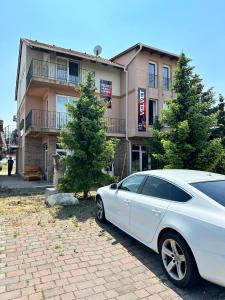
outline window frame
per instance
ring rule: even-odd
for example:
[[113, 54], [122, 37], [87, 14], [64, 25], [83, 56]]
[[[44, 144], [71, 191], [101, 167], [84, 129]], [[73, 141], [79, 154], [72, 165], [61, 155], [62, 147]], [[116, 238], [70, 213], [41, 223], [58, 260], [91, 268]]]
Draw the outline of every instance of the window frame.
[[[149, 98], [148, 109], [148, 124], [149, 126], [153, 126], [154, 125], [154, 122], [158, 112], [158, 106], [157, 108], [158, 104], [158, 100], [157, 99]], [[151, 116], [153, 117], [153, 122], [151, 125], [150, 122], [150, 101], [154, 102], [155, 104], [155, 115]]]
[[[138, 192], [142, 195], [147, 197], [151, 197], [157, 199], [159, 199], [169, 201], [176, 203], [186, 203], [193, 199], [193, 197], [194, 197], [192, 193], [186, 190], [182, 187], [181, 187], [175, 183], [171, 181], [161, 177], [153, 175], [146, 175], [146, 177], [142, 185], [140, 186], [142, 187], [140, 191]], [[168, 183], [171, 184], [176, 187], [183, 191], [185, 193], [189, 195], [190, 197], [191, 198], [185, 201], [178, 201], [170, 199], [162, 198], [157, 197], [143, 194], [142, 193], [144, 185], [146, 182], [148, 178], [149, 177], [153, 177], [158, 179], [163, 180]]]
[[[149, 61], [148, 64], [148, 86], [151, 88], [157, 89], [158, 87], [158, 66], [157, 62], [151, 61]], [[150, 75], [154, 75], [154, 86], [150, 86]], [[154, 72], [155, 70], [154, 74], [150, 73], [149, 70], [150, 72], [149, 67], [150, 65], [154, 65], [155, 67]]]
[[[171, 89], [171, 67], [168, 65], [164, 64], [162, 70], [163, 87], [163, 90], [170, 91]], [[167, 68], [168, 70], [168, 77], [164, 77], [164, 68]], [[168, 87], [165, 88], [164, 84], [164, 80], [165, 78], [168, 79]]]
[[[140, 194], [140, 189], [141, 191], [146, 180], [147, 176], [143, 174], [134, 174], [122, 180], [118, 185], [118, 190], [132, 193], [136, 194]], [[143, 180], [138, 189], [137, 192], [130, 191], [121, 189], [122, 184], [127, 180], [128, 180], [133, 177], [139, 177], [142, 176], [144, 177]]]
[[[80, 72], [81, 74], [80, 69], [81, 71], [80, 61], [74, 59], [70, 59], [62, 56], [57, 56], [56, 58], [56, 62], [57, 66], [59, 65], [63, 65], [59, 63], [58, 64], [58, 59], [61, 60], [59, 59], [66, 61], [67, 76], [66, 81], [66, 82], [73, 83], [73, 82], [68, 79], [70, 79], [69, 68], [69, 64], [70, 62], [75, 63], [78, 65], [78, 79], [80, 76]], [[58, 70], [58, 67], [57, 68]]]

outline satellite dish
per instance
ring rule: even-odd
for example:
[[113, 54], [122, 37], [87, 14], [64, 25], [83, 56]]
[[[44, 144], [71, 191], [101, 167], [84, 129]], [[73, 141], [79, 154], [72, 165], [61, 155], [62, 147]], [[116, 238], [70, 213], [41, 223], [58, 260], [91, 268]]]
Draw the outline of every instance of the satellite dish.
[[94, 51], [93, 49], [95, 56], [96, 54], [96, 57], [100, 55], [102, 51], [102, 47], [100, 45], [96, 45], [94, 48]]

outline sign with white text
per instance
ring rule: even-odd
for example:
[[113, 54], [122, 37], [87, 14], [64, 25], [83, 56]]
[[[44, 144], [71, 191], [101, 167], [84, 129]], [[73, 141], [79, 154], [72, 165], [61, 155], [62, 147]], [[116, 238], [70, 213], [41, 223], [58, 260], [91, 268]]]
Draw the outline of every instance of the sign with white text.
[[107, 107], [110, 108], [111, 108], [112, 104], [112, 83], [111, 81], [103, 80], [101, 78], [100, 83], [100, 97], [104, 99], [107, 103]]
[[146, 89], [144, 88], [138, 88], [138, 131], [146, 131]]

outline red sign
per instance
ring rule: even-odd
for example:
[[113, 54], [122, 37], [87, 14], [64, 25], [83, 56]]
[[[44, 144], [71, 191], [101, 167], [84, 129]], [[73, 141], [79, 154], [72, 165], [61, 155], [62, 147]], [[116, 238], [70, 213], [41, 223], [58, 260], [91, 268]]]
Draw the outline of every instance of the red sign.
[[146, 131], [146, 89], [142, 88], [138, 88], [138, 131]]
[[108, 108], [111, 108], [112, 104], [112, 82], [110, 81], [104, 80], [100, 80], [100, 97], [105, 99], [105, 100], [108, 104]]

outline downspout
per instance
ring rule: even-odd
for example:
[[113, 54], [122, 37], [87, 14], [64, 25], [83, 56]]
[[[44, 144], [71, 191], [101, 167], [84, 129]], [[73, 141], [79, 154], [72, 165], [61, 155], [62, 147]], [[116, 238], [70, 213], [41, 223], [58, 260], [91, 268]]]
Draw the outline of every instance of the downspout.
[[138, 51], [136, 52], [132, 58], [124, 68], [125, 76], [126, 76], [125, 87], [125, 118], [126, 116], [125, 122], [126, 120], [125, 124], [126, 128], [125, 129], [125, 138], [128, 144], [129, 158], [129, 176], [131, 173], [131, 162], [132, 164], [131, 157], [131, 143], [128, 136], [128, 67], [131, 63], [141, 51], [143, 46], [140, 42]]

